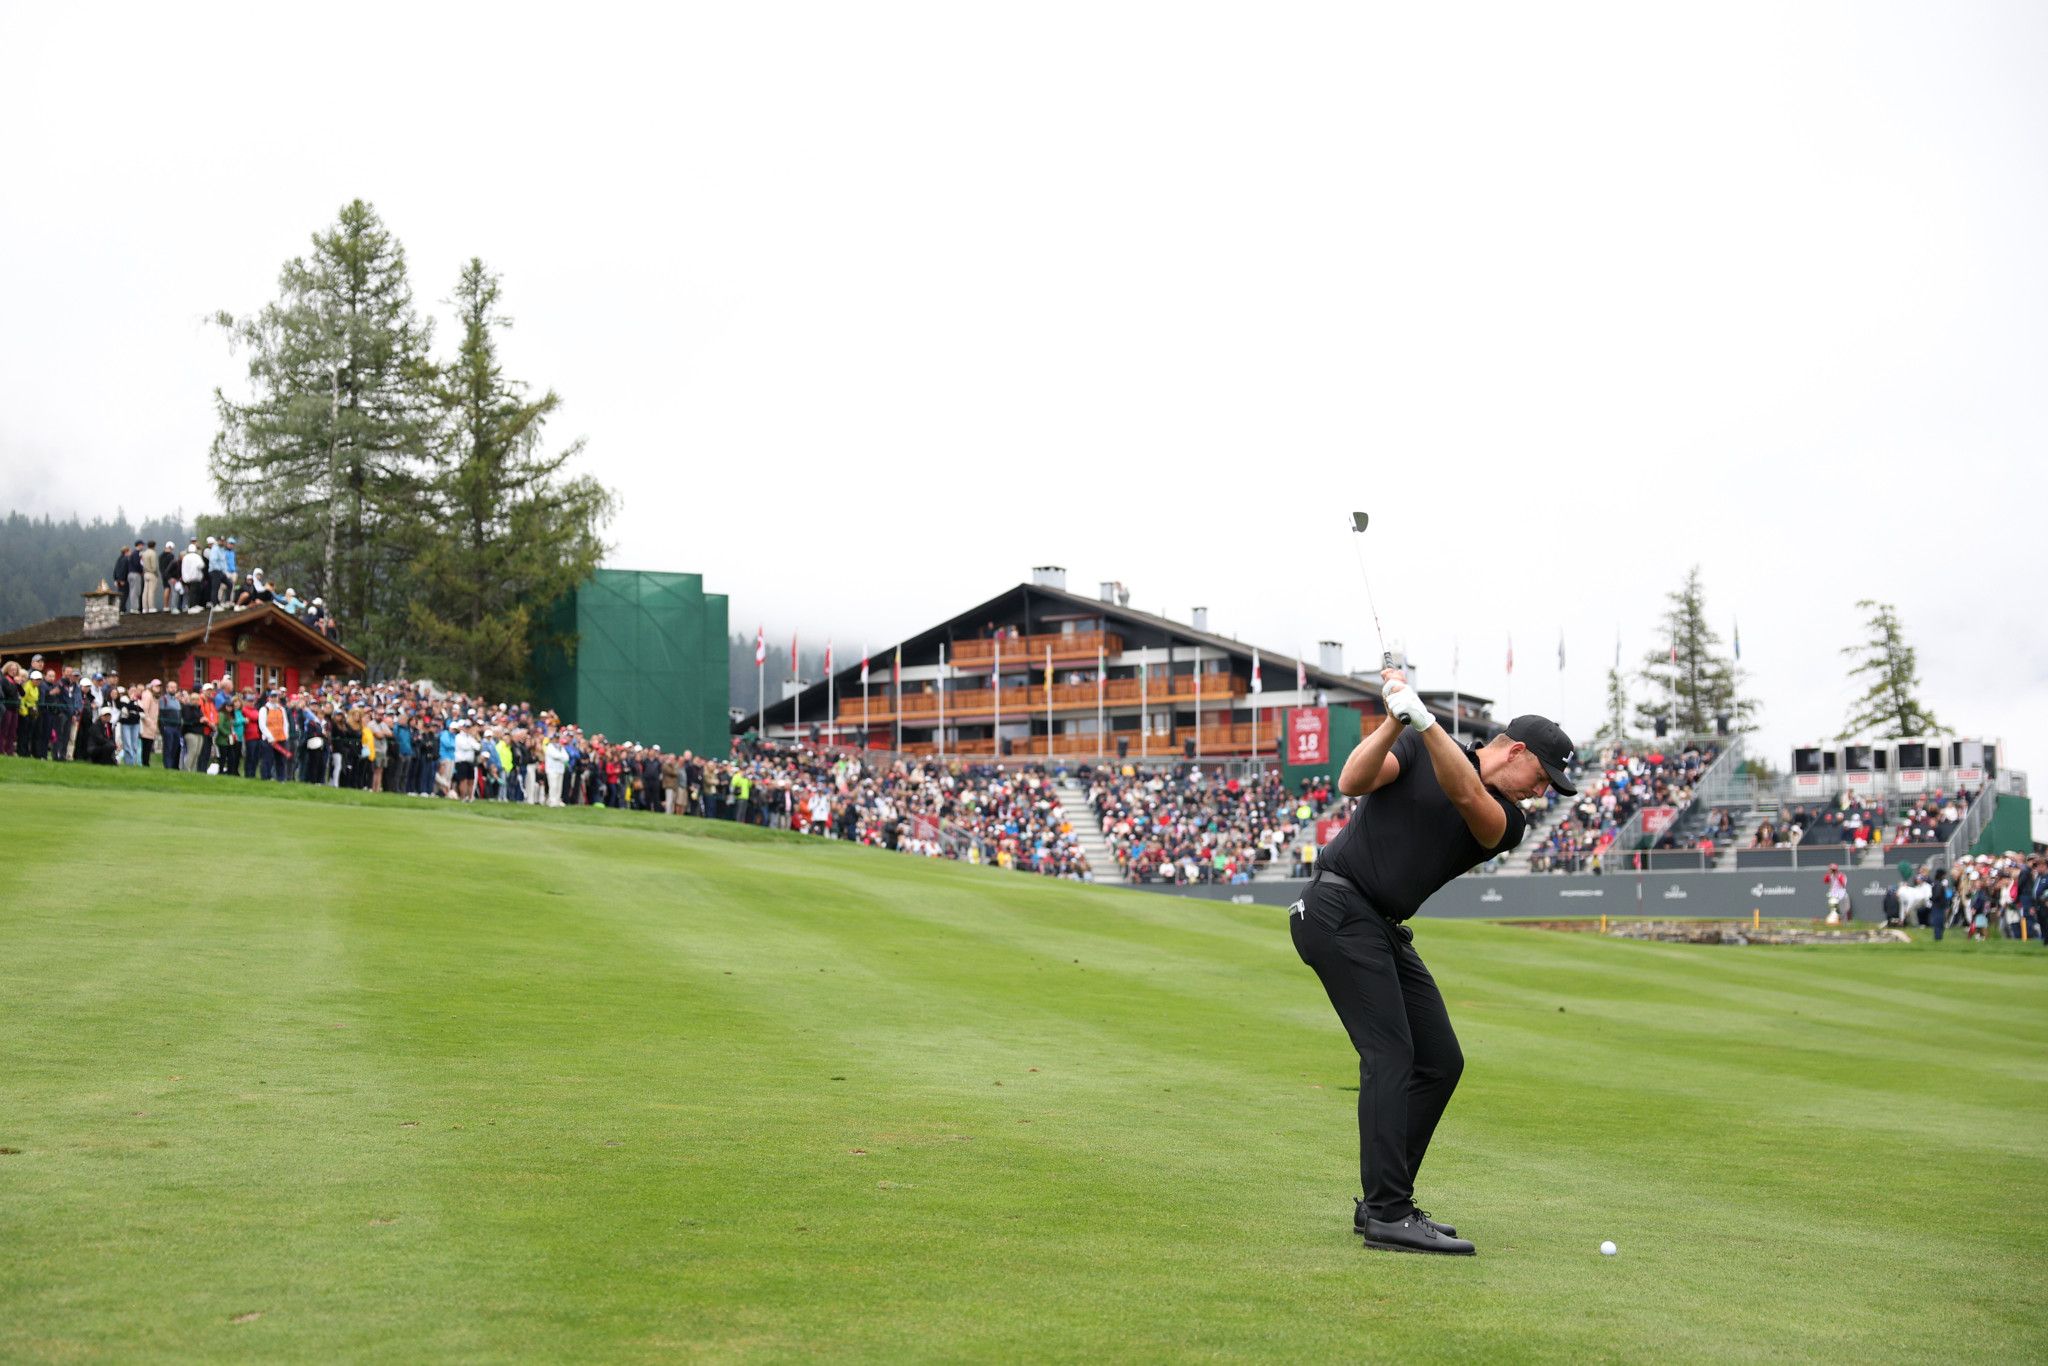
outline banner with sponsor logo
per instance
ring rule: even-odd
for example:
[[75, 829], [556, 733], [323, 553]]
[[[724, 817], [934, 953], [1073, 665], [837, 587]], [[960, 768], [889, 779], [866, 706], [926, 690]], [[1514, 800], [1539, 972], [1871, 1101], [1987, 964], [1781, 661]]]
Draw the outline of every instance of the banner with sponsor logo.
[[1676, 808], [1671, 806], [1652, 806], [1643, 808], [1643, 829], [1645, 834], [1654, 836], [1663, 832], [1670, 824], [1676, 813]]
[[1328, 707], [1291, 708], [1287, 714], [1286, 763], [1293, 765], [1326, 764], [1330, 762]]
[[1903, 794], [1916, 794], [1927, 791], [1927, 772], [1922, 769], [1900, 769], [1897, 774], [1897, 788]]
[[1318, 847], [1326, 845], [1339, 833], [1345, 824], [1346, 818], [1342, 816], [1326, 816], [1317, 818], [1315, 822], [1315, 842]]

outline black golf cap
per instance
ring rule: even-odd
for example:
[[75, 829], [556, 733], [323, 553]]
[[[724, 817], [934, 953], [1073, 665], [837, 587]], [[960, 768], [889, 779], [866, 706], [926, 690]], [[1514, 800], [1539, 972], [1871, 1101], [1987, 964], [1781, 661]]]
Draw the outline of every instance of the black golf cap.
[[1572, 741], [1556, 723], [1541, 715], [1526, 714], [1515, 718], [1510, 722], [1505, 733], [1511, 739], [1522, 743], [1540, 759], [1551, 785], [1564, 795], [1575, 795], [1577, 790], [1565, 772], [1575, 748]]

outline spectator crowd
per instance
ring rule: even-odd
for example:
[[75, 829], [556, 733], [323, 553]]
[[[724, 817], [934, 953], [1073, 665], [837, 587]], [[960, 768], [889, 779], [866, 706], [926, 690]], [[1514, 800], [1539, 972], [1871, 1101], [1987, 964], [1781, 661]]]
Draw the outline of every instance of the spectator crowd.
[[1249, 882], [1258, 870], [1288, 856], [1309, 823], [1329, 807], [1333, 791], [1327, 779], [1305, 780], [1301, 793], [1290, 792], [1277, 772], [1243, 780], [1190, 765], [1169, 771], [1141, 771], [1128, 763], [1120, 768], [1084, 766], [1076, 772], [1124, 881], [1199, 884]]
[[1695, 783], [1720, 752], [1710, 744], [1669, 755], [1659, 747], [1639, 752], [1624, 746], [1605, 747], [1577, 776], [1577, 796], [1568, 798], [1551, 789], [1546, 798], [1551, 810], [1561, 803], [1569, 805], [1565, 813], [1529, 853], [1531, 872], [1602, 873], [1613, 842], [1639, 809], [1649, 805], [1681, 808], [1691, 801]]
[[320, 596], [302, 600], [294, 588], [278, 589], [267, 580], [263, 568], [253, 568], [245, 581], [240, 573], [238, 537], [208, 535], [203, 550], [196, 536], [180, 551], [176, 542], [138, 539], [131, 545], [118, 546], [110, 581], [122, 611], [129, 614], [167, 612], [199, 613], [211, 608], [245, 607], [260, 602], [272, 603], [332, 639], [337, 638], [336, 622]]
[[26, 670], [13, 660], [0, 667], [0, 753], [54, 761], [168, 769], [260, 781], [309, 784], [441, 799], [626, 808], [719, 819], [1074, 879], [1094, 876], [1050, 777], [1042, 768], [1019, 771], [930, 760], [883, 761], [849, 752], [737, 744], [728, 756], [664, 753], [661, 747], [588, 734], [554, 714], [399, 680], [373, 685], [331, 679], [299, 691], [237, 689], [224, 680], [187, 689], [157, 678], [129, 686], [111, 671], [86, 677], [36, 656]]

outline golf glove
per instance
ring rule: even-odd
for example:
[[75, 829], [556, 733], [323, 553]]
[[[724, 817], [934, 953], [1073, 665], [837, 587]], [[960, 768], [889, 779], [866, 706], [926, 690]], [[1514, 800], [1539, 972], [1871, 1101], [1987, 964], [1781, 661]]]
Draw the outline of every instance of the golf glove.
[[1399, 683], [1384, 690], [1383, 699], [1390, 715], [1394, 716], [1419, 733], [1427, 731], [1435, 722], [1433, 715], [1412, 688], [1405, 683]]

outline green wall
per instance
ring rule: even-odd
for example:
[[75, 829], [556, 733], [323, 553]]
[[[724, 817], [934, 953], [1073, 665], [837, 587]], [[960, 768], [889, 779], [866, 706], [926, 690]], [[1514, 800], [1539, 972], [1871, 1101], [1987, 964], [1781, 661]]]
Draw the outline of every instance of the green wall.
[[1981, 831], [1970, 852], [1974, 854], [1996, 854], [2013, 851], [2024, 853], [2032, 850], [2031, 802], [2030, 798], [1998, 793], [1992, 818]]
[[722, 756], [728, 749], [728, 605], [725, 595], [704, 594], [701, 575], [601, 569], [549, 611], [554, 629], [575, 636], [572, 651], [544, 650], [535, 657], [536, 701], [594, 735]]

